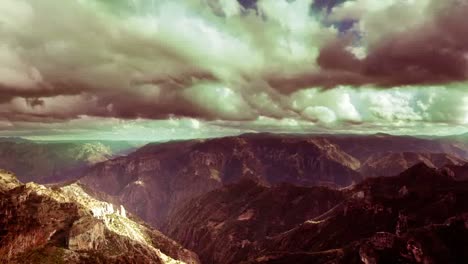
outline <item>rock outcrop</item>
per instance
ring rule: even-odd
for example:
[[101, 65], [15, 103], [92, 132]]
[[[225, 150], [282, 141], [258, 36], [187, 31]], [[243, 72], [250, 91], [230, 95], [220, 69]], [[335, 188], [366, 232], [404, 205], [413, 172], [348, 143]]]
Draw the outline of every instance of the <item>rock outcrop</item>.
[[1, 172], [0, 177], [0, 263], [30, 263], [34, 264], [55, 263], [187, 263], [199, 264], [198, 257], [175, 242], [130, 216], [120, 207], [113, 209], [114, 205], [96, 199], [87, 193], [85, 189], [76, 184], [48, 188], [34, 183], [22, 184], [15, 180], [12, 174]]

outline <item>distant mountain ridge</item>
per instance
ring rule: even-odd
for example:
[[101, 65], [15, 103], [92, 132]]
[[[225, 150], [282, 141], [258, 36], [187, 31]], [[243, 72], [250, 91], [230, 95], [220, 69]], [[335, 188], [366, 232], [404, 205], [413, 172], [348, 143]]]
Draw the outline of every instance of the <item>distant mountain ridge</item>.
[[[396, 155], [403, 165], [392, 168], [387, 171], [396, 174], [421, 161], [427, 161], [428, 165], [462, 164], [468, 150], [449, 143], [411, 137], [398, 137], [381, 134], [368, 136], [314, 135], [280, 135], [261, 133], [211, 139], [181, 141], [149, 144], [128, 155], [97, 164], [89, 169], [79, 181], [93, 189], [102, 191], [115, 196], [130, 210], [157, 228], [174, 210], [189, 200], [210, 191], [246, 178], [252, 179], [266, 186], [284, 182], [302, 186], [321, 185], [335, 187], [343, 187], [359, 182], [369, 174], [369, 176], [387, 175], [389, 173], [379, 174], [381, 168], [373, 166], [372, 157], [379, 153], [396, 153], [389, 156]], [[399, 155], [411, 149], [418, 151], [411, 155]]]
[[79, 141], [75, 142], [71, 141], [37, 142], [20, 138], [0, 138], [0, 167], [11, 171], [18, 175], [21, 181], [27, 182], [31, 181], [39, 183], [48, 183], [73, 179], [79, 175], [90, 165], [107, 160], [115, 155], [127, 150], [134, 150], [136, 147], [128, 143], [122, 142]]
[[359, 169], [359, 172], [367, 177], [388, 176], [393, 176], [421, 162], [432, 168], [439, 168], [448, 165], [462, 165], [466, 163], [466, 160], [457, 157], [449, 154], [441, 153], [428, 153], [406, 152], [379, 152], [369, 156]]
[[206, 140], [197, 140], [148, 145], [127, 156], [100, 163], [91, 168], [79, 181], [91, 188], [103, 191], [109, 194], [118, 196], [125, 206], [154, 226], [158, 226], [172, 210], [192, 198], [227, 184], [236, 182], [244, 178], [254, 179], [264, 185], [286, 182], [305, 186], [312, 185], [346, 186], [362, 179], [359, 173], [354, 170], [359, 167], [359, 161], [340, 150], [340, 148], [325, 140], [319, 139], [294, 139], [270, 137], [254, 138], [240, 136]]

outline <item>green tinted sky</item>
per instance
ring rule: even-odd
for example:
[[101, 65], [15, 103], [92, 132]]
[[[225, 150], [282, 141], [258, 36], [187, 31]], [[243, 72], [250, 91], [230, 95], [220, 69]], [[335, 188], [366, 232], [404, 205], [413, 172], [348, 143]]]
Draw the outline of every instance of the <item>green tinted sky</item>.
[[468, 30], [465, 26], [467, 6], [464, 1], [400, 0], [313, 1], [309, 0], [260, 0], [246, 8], [234, 0], [118, 0], [114, 1], [94, 0], [1, 0], [0, 10], [0, 135], [52, 139], [84, 138], [164, 140], [178, 138], [208, 137], [254, 131], [307, 133], [312, 132], [348, 133], [451, 134], [468, 132], [468, 94], [466, 81], [468, 73]]

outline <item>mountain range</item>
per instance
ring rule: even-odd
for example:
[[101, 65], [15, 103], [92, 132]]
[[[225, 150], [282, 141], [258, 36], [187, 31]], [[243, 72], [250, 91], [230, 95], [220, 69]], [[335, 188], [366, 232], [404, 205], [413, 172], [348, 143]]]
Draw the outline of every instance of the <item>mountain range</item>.
[[33, 141], [20, 138], [0, 138], [0, 168], [6, 169], [15, 173], [21, 181], [26, 182], [33, 181], [39, 183], [49, 183], [61, 181], [71, 180], [81, 175], [90, 165], [107, 160], [117, 155], [126, 153], [134, 149], [142, 143], [138, 142], [110, 141]]
[[[366, 177], [395, 175], [420, 162], [425, 162], [428, 166], [437, 167], [445, 165], [462, 165], [466, 160], [468, 151], [448, 142], [406, 137], [398, 137], [386, 135], [362, 136], [315, 136], [260, 134], [247, 134], [239, 136], [202, 140], [195, 140], [149, 144], [128, 155], [102, 162], [90, 167], [78, 181], [91, 188], [117, 197], [127, 208], [155, 227], [159, 227], [174, 210], [191, 199], [210, 191], [246, 178], [255, 180], [266, 186], [282, 183], [288, 183], [300, 186], [327, 186], [336, 188], [343, 187], [360, 182]], [[406, 152], [411, 149], [418, 152]]]
[[77, 141], [73, 142], [37, 142], [16, 138], [1, 138], [0, 143], [0, 166], [17, 174], [19, 179], [6, 172], [0, 173], [0, 222], [0, 260], [7, 263], [179, 263], [231, 264], [236, 263], [466, 263], [468, 215], [468, 149], [464, 142], [450, 138], [424, 138], [383, 134], [369, 135], [302, 135], [258, 133], [210, 139], [199, 139], [148, 144], [138, 148], [142, 142]]
[[394, 177], [369, 178], [358, 184], [341, 190], [332, 190], [322, 187], [301, 187], [286, 185], [266, 187], [247, 181], [229, 185], [192, 200], [172, 215], [164, 228], [168, 235], [199, 254], [203, 263], [362, 263], [448, 263], [466, 263], [468, 259], [468, 181], [460, 181], [451, 168], [435, 169], [420, 163]]

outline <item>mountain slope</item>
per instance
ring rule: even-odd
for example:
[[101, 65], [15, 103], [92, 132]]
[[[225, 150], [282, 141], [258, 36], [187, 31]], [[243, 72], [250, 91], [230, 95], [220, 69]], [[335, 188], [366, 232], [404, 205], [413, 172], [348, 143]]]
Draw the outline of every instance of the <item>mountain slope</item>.
[[373, 154], [369, 157], [366, 160], [362, 165], [359, 170], [361, 174], [367, 177], [388, 176], [396, 175], [409, 168], [417, 164], [422, 162], [431, 167], [436, 168], [440, 168], [447, 165], [462, 165], [466, 163], [466, 160], [444, 153], [428, 153], [406, 152], [384, 152]]
[[466, 145], [457, 144], [444, 138], [426, 139], [408, 136], [394, 136], [386, 134], [376, 134], [363, 136], [359, 135], [345, 135], [325, 136], [328, 140], [337, 145], [344, 151], [363, 162], [372, 155], [376, 153], [392, 152], [395, 153], [407, 152], [428, 153], [444, 153], [459, 158], [468, 159], [468, 149]]
[[336, 263], [357, 263], [361, 260], [366, 263], [466, 263], [468, 256], [468, 182], [459, 182], [442, 172], [422, 164], [418, 164], [396, 177], [378, 178], [368, 179], [348, 192], [350, 197], [340, 206], [287, 232], [276, 236], [265, 241], [263, 252], [251, 258], [251, 263], [290, 263], [292, 258], [297, 258], [297, 263], [326, 263], [331, 259]]
[[204, 263], [238, 263], [247, 257], [249, 252], [257, 249], [257, 245], [265, 238], [288, 230], [307, 220], [322, 214], [342, 202], [345, 197], [341, 192], [323, 187], [298, 187], [287, 184], [270, 187], [262, 186], [252, 180], [246, 180], [239, 183], [218, 189], [191, 201], [177, 211], [170, 219], [163, 229], [167, 234], [198, 253]]
[[[243, 261], [253, 263], [361, 263], [361, 259], [365, 263], [466, 263], [468, 257], [468, 182], [457, 180], [459, 176], [455, 176], [446, 169], [435, 169], [421, 163], [394, 177], [370, 178], [359, 184], [342, 190], [332, 190], [298, 187], [257, 187], [253, 184], [237, 184], [214, 191], [191, 201], [181, 208], [170, 218], [166, 227], [167, 232], [175, 239], [199, 254], [204, 263], [239, 263]], [[334, 200], [324, 193], [333, 193]], [[188, 219], [186, 224], [180, 219]]]
[[227, 184], [234, 183], [244, 178], [254, 179], [265, 186], [285, 182], [301, 185], [320, 185], [345, 186], [361, 180], [360, 174], [355, 171], [361, 163], [326, 140], [287, 138], [272, 135], [257, 137], [246, 135], [247, 136], [231, 137], [207, 140], [197, 140], [148, 145], [126, 157], [122, 157], [98, 164], [91, 168], [80, 181], [92, 189], [102, 191], [119, 197], [120, 201], [134, 213], [155, 226], [160, 225], [173, 210], [190, 199]]
[[128, 216], [123, 207], [114, 210], [114, 205], [97, 200], [91, 196], [78, 184], [49, 188], [31, 183], [24, 185], [18, 182], [10, 173], [0, 172], [0, 263], [7, 263], [145, 263], [199, 263], [197, 256], [166, 237], [157, 231], [151, 229]]
[[134, 148], [131, 144], [123, 142], [77, 141], [35, 142], [18, 138], [3, 138], [0, 142], [0, 168], [6, 169], [15, 173], [21, 181], [26, 182], [33, 181], [39, 183], [47, 183], [65, 181], [72, 179], [77, 176], [82, 174], [83, 170], [90, 165], [107, 160], [116, 154]]

